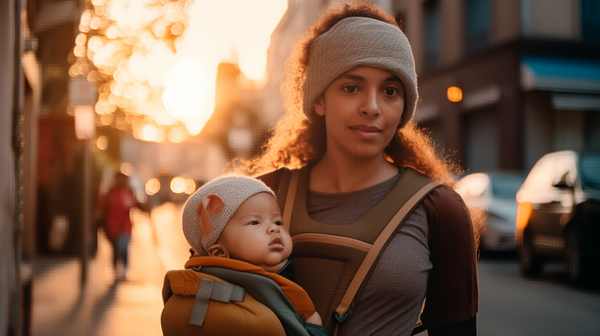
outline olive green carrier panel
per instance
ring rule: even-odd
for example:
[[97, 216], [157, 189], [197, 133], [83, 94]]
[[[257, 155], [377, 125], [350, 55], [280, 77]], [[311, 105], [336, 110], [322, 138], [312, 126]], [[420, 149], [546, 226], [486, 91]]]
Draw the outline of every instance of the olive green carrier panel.
[[[390, 192], [376, 205], [355, 222], [347, 225], [332, 225], [315, 222], [308, 216], [306, 203], [309, 169], [304, 169], [291, 171], [284, 170], [279, 184], [278, 201], [283, 211], [284, 225], [288, 227], [294, 243], [293, 256], [296, 281], [309, 294], [322, 318], [325, 326], [335, 328], [346, 319], [348, 311], [355, 296], [360, 291], [383, 250], [393, 235], [412, 211], [438, 184], [412, 169], [406, 167]], [[319, 280], [315, 279], [314, 274], [319, 274]]]

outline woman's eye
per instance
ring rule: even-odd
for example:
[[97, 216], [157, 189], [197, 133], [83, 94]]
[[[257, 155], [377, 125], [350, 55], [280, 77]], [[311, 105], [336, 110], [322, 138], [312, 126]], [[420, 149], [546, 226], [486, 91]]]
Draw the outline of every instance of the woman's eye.
[[384, 91], [386, 95], [390, 96], [394, 96], [398, 94], [398, 89], [393, 87], [388, 87], [387, 89], [386, 87]]
[[357, 91], [357, 87], [355, 86], [345, 86], [344, 85], [343, 90], [349, 93], [353, 93]]

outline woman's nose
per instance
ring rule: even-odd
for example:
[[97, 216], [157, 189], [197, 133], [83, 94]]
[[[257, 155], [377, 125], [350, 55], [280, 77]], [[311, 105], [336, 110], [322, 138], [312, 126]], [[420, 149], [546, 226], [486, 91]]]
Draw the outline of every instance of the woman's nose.
[[377, 94], [376, 90], [367, 90], [364, 95], [364, 98], [362, 102], [362, 106], [360, 108], [361, 114], [368, 115], [366, 116], [373, 117], [379, 115], [381, 111], [379, 107]]

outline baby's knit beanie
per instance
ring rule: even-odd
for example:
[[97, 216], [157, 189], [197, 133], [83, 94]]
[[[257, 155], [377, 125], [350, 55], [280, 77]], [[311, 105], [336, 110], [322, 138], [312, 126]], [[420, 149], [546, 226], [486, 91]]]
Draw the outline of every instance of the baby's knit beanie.
[[[207, 255], [207, 248], [216, 243], [225, 226], [243, 202], [254, 195], [265, 191], [275, 197], [273, 191], [262, 182], [253, 178], [242, 176], [223, 176], [215, 179], [205, 184], [189, 197], [184, 206], [182, 222], [184, 235], [186, 239], [195, 252], [203, 256]], [[208, 237], [201, 237], [199, 227], [199, 221], [196, 210], [201, 203], [203, 198], [210, 194], [214, 194], [220, 197], [224, 201], [225, 206], [222, 212], [214, 216], [210, 217], [213, 224], [213, 233]]]

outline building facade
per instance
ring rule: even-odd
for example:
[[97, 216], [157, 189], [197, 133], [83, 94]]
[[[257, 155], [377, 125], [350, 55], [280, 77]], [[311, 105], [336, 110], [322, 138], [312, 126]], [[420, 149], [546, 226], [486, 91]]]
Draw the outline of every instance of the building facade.
[[[415, 115], [421, 126], [429, 128], [441, 148], [456, 152], [455, 157], [464, 168], [472, 172], [495, 170], [529, 170], [542, 154], [563, 149], [587, 150], [600, 149], [600, 5], [597, 1], [581, 0], [554, 0], [550, 1], [528, 0], [430, 0], [426, 1], [394, 1], [393, 10], [405, 17], [405, 31], [413, 46], [419, 75], [419, 91], [422, 101]], [[450, 101], [447, 93], [449, 87], [459, 87], [463, 98], [457, 102]]]

